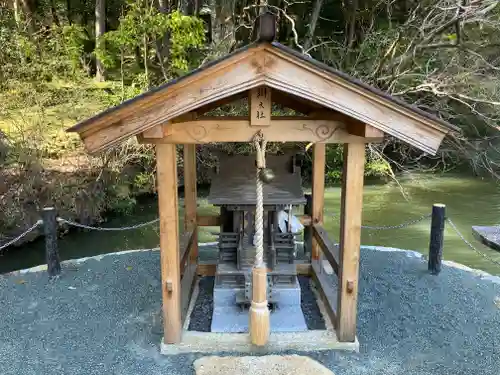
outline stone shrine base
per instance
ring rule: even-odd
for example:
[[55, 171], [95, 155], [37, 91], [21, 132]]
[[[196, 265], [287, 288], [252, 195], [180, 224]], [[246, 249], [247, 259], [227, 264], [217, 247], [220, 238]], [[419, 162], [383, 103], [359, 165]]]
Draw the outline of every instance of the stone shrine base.
[[[217, 332], [240, 333], [248, 332], [249, 318], [249, 312], [247, 308], [243, 308], [236, 303], [238, 297], [244, 295], [244, 289], [215, 286], [213, 293], [213, 311], [211, 327], [211, 332]], [[296, 332], [307, 331], [308, 329], [301, 307], [301, 289], [298, 281], [296, 281], [296, 285], [292, 287], [278, 287], [273, 289], [273, 299], [276, 303], [276, 308], [272, 310], [270, 316], [271, 332]]]

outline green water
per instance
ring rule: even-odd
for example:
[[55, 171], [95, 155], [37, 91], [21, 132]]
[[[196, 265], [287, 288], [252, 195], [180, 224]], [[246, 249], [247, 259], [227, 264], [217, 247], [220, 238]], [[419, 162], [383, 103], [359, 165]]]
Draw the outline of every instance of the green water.
[[[491, 181], [460, 176], [431, 177], [419, 175], [401, 178], [400, 183], [378, 184], [367, 184], [364, 191], [363, 225], [373, 226], [396, 225], [430, 213], [433, 203], [444, 203], [447, 207], [447, 215], [470, 242], [479, 250], [500, 262], [500, 252], [489, 249], [473, 238], [471, 231], [471, 225], [494, 225], [500, 223], [500, 187]], [[62, 238], [59, 242], [60, 255], [63, 260], [125, 250], [157, 247], [159, 243], [158, 227], [154, 225], [149, 227], [123, 232], [100, 232], [94, 231], [72, 232]], [[426, 254], [428, 250], [430, 226], [430, 218], [403, 229], [376, 231], [362, 230], [362, 244], [383, 246], [414, 250]], [[500, 267], [483, 258], [468, 247], [456, 234], [448, 224], [445, 231], [444, 258], [495, 274], [500, 274]], [[45, 263], [43, 239], [31, 244], [5, 252], [0, 258], [0, 273], [33, 266]], [[340, 209], [340, 187], [327, 188], [325, 195], [325, 225], [332, 239], [337, 241], [339, 229], [337, 216]], [[152, 199], [147, 202], [141, 203], [131, 216], [112, 218], [104, 226], [115, 227], [135, 224], [154, 219], [158, 216], [156, 201]], [[200, 227], [200, 240], [204, 242], [216, 240], [217, 227]], [[202, 214], [217, 213], [217, 209], [208, 205], [205, 199], [199, 199], [198, 213]]]

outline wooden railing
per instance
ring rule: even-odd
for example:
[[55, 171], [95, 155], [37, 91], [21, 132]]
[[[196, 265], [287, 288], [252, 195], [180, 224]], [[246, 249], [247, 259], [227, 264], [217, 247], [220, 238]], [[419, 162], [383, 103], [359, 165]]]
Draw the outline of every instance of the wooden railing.
[[[325, 272], [321, 259], [313, 259], [311, 264], [312, 268], [312, 276], [318, 288], [319, 293], [325, 307], [327, 313], [333, 325], [337, 326], [337, 295], [338, 291], [334, 287]], [[313, 237], [314, 239], [321, 249], [326, 259], [337, 276], [339, 275], [340, 259], [339, 248], [331, 241], [322, 225], [318, 224], [314, 224], [312, 227]]]
[[339, 271], [340, 258], [339, 249], [329, 238], [325, 229], [319, 224], [313, 224], [313, 235], [315, 239], [319, 245], [326, 259], [327, 259], [335, 273], [338, 275]]
[[185, 231], [180, 237], [179, 246], [181, 285], [181, 312], [182, 322], [184, 322], [186, 318], [192, 291], [194, 279], [195, 279], [197, 263], [191, 261], [190, 256], [195, 246], [197, 246], [197, 235], [196, 237], [197, 227], [195, 226], [193, 230]]
[[190, 231], [185, 231], [180, 237], [179, 243], [180, 259], [180, 267], [181, 279], [183, 274], [186, 267], [187, 267], [190, 256], [191, 251], [195, 236], [195, 229]]

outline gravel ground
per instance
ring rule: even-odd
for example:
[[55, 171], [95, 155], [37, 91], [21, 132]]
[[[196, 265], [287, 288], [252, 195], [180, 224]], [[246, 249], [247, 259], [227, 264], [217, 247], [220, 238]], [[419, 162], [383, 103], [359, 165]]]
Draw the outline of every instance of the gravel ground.
[[[0, 277], [0, 374], [70, 374], [74, 375], [111, 374], [129, 375], [156, 374], [182, 375], [193, 374], [193, 362], [200, 354], [169, 357], [159, 355], [158, 344], [162, 335], [160, 308], [159, 252], [138, 252], [106, 257], [64, 267], [63, 277], [50, 283], [44, 272]], [[391, 374], [428, 375], [467, 374], [496, 375], [500, 374], [500, 310], [495, 302], [500, 293], [500, 286], [466, 271], [445, 266], [439, 277], [427, 275], [425, 262], [420, 259], [406, 257], [404, 253], [393, 253], [362, 250], [358, 324], [360, 354], [335, 352], [301, 353], [319, 361], [339, 375]]]

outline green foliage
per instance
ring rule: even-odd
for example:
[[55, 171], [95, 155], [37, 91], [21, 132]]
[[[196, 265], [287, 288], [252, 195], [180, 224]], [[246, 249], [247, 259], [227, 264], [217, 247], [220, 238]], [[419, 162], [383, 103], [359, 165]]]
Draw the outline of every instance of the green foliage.
[[136, 48], [142, 49], [143, 54], [149, 55], [149, 48], [155, 48], [154, 44], [166, 35], [170, 36], [169, 55], [170, 70], [178, 74], [189, 69], [188, 54], [189, 49], [202, 46], [204, 39], [204, 30], [202, 21], [197, 18], [183, 15], [178, 10], [168, 14], [161, 14], [155, 7], [145, 6], [145, 1], [136, 2], [132, 1], [128, 3], [127, 12], [120, 20], [117, 30], [106, 32], [99, 41], [95, 50], [97, 58], [108, 68], [114, 68], [118, 66], [125, 56], [133, 53]]
[[325, 184], [331, 184], [339, 182], [341, 177], [341, 173], [343, 160], [343, 149], [342, 145], [335, 144], [331, 144], [326, 147], [326, 158], [325, 165], [326, 163], [325, 180]]
[[79, 25], [73, 24], [75, 25], [66, 25], [61, 28], [56, 26], [54, 29], [55, 33], [59, 40], [62, 46], [62, 52], [70, 61], [75, 72], [80, 66], [80, 59], [84, 51], [85, 44], [89, 42], [88, 37], [83, 27]]
[[[252, 5], [237, 1], [230, 7], [217, 1], [210, 5], [212, 44], [206, 44], [204, 25], [200, 18], [184, 15], [193, 2], [168, 2], [169, 14], [159, 13], [157, 0], [106, 0], [106, 33], [95, 42], [95, 0], [50, 1], [20, 2], [30, 7], [31, 17], [22, 10], [16, 19], [13, 7], [0, 7], [0, 159], [7, 186], [17, 184], [8, 197], [0, 196], [6, 203], [0, 216], [0, 227], [6, 223], [14, 228], [25, 221], [23, 206], [35, 205], [51, 197], [70, 216], [99, 221], [101, 212], [108, 210], [130, 212], [137, 195], [154, 191], [154, 151], [131, 141], [119, 147], [115, 153], [98, 158], [87, 157], [78, 136], [64, 132], [67, 127], [102, 110], [131, 98], [155, 85], [179, 75], [248, 42], [251, 24], [256, 13]], [[333, 0], [323, 3], [309, 53], [316, 58], [366, 82], [431, 111], [461, 127], [465, 139], [448, 143], [437, 159], [444, 165], [455, 165], [469, 159], [476, 169], [482, 164], [494, 175], [499, 169], [498, 135], [500, 91], [498, 41], [500, 37], [500, 5], [493, 9], [485, 2], [469, 8], [457, 34], [456, 23], [440, 28], [456, 16], [456, 4], [445, 0], [367, 1], [355, 5]], [[300, 2], [281, 10], [270, 4], [272, 11], [279, 13], [278, 36], [280, 42], [296, 49], [303, 44], [309, 31], [313, 2]], [[200, 176], [207, 182], [208, 170], [213, 162], [212, 148], [234, 154], [254, 152], [250, 144], [212, 144], [199, 149]], [[367, 149], [366, 176], [379, 178], [392, 175], [391, 165], [381, 157], [383, 150], [374, 145]], [[341, 145], [328, 145], [327, 150], [326, 183], [339, 183], [343, 159]], [[420, 167], [423, 159], [400, 144], [391, 149], [393, 142], [386, 149], [392, 150], [391, 158], [403, 166]], [[244, 100], [237, 104], [214, 110], [214, 114], [244, 115], [248, 113]], [[94, 82], [96, 58], [107, 67], [106, 82]], [[303, 167], [305, 181], [311, 174], [310, 158]], [[275, 143], [269, 145], [269, 152], [281, 152], [283, 145]], [[353, 40], [348, 40], [351, 28]]]
[[183, 15], [178, 11], [172, 13], [169, 18], [168, 29], [170, 31], [171, 49], [172, 68], [177, 70], [178, 74], [188, 70], [189, 66], [187, 58], [187, 52], [189, 48], [201, 47], [204, 41], [204, 28], [203, 23], [200, 19]]

